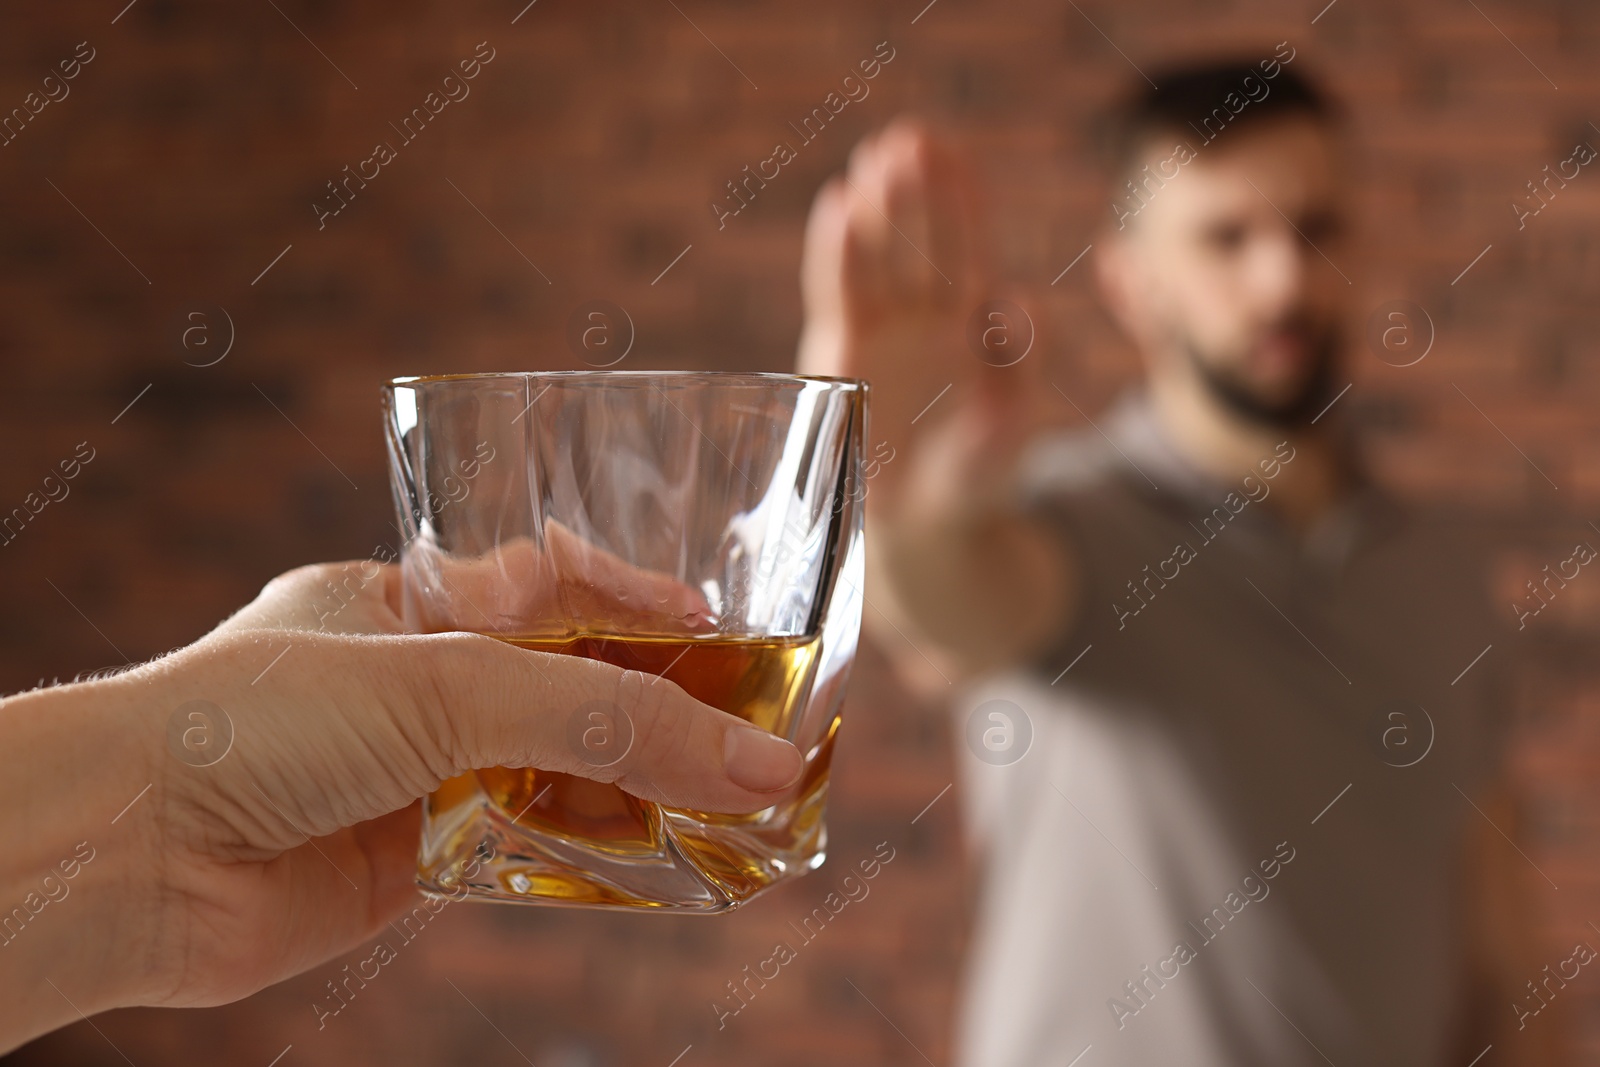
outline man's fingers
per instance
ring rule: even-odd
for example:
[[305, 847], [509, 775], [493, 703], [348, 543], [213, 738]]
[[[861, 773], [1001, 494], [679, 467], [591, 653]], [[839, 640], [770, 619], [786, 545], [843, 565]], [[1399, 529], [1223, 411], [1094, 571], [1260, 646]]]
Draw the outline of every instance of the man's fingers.
[[984, 287], [989, 275], [988, 257], [979, 236], [981, 198], [968, 159], [954, 144], [917, 119], [897, 119], [880, 137], [875, 154], [884, 170], [889, 217], [917, 258], [924, 297], [942, 304], [963, 300]]
[[950, 294], [941, 290], [949, 285], [948, 276], [930, 255], [935, 223], [930, 213], [925, 136], [919, 128], [892, 128], [886, 134], [875, 157], [879, 170], [875, 183], [874, 209], [882, 212], [893, 234], [885, 235], [895, 253], [891, 256], [903, 300], [927, 304]]
[[863, 151], [852, 156], [849, 179], [856, 198], [852, 205], [852, 227], [860, 232], [862, 245], [875, 257], [883, 283], [895, 303], [908, 309], [927, 305], [933, 285], [939, 281], [938, 274], [922, 250], [928, 242], [928, 220], [913, 145], [903, 136], [893, 136], [893, 130], [885, 132]]
[[851, 152], [845, 175], [827, 181], [817, 195], [807, 226], [802, 274], [807, 326], [801, 347], [802, 367], [815, 373], [849, 358], [850, 344], [885, 328], [898, 331], [920, 329], [929, 318], [962, 318], [990, 278], [988, 260], [980, 234], [979, 194], [972, 172], [961, 153], [917, 120], [902, 118], [859, 142]]
[[956, 286], [981, 292], [991, 284], [993, 269], [989, 245], [979, 236], [987, 232], [987, 219], [980, 186], [970, 158], [949, 142], [927, 134], [919, 145], [931, 217], [934, 221], [929, 253], [945, 270]]
[[[815, 197], [808, 217], [804, 236], [801, 269], [801, 291], [807, 317], [822, 317], [834, 322], [844, 311], [842, 304], [846, 292], [840, 281], [844, 264], [844, 245], [849, 216], [849, 198], [853, 193], [842, 177], [835, 176], [824, 183]], [[829, 368], [802, 368], [809, 373], [827, 374], [838, 372]]]

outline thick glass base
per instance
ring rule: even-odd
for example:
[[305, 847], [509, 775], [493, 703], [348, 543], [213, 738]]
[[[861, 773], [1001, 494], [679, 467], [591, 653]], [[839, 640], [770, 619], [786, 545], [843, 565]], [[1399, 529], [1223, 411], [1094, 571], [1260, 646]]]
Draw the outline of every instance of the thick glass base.
[[424, 801], [423, 835], [417, 884], [428, 893], [505, 902], [716, 914], [736, 908], [775, 883], [822, 865], [825, 843], [826, 759], [813, 764], [798, 793], [784, 804], [750, 815], [732, 816], [668, 809], [626, 794], [614, 786], [553, 772], [493, 768], [472, 772], [446, 782]]

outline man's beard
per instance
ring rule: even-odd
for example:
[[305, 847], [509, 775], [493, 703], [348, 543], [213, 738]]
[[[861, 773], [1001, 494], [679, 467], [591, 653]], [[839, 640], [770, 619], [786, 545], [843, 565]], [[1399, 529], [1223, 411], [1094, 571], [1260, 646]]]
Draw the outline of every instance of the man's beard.
[[1209, 394], [1229, 413], [1254, 424], [1275, 429], [1295, 429], [1308, 424], [1320, 415], [1331, 398], [1337, 361], [1338, 333], [1336, 328], [1328, 327], [1315, 331], [1306, 326], [1305, 335], [1311, 349], [1312, 363], [1310, 371], [1293, 394], [1280, 400], [1266, 400], [1239, 377], [1221, 368], [1227, 363], [1206, 359], [1192, 339], [1184, 338], [1183, 345], [1195, 369]]

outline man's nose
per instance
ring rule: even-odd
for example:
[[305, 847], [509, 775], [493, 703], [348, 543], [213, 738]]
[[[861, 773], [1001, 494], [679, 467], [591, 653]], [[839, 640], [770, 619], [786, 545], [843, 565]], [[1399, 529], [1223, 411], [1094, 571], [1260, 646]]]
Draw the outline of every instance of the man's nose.
[[1253, 244], [1248, 277], [1249, 289], [1259, 310], [1271, 319], [1297, 309], [1304, 303], [1308, 284], [1321, 259], [1317, 251], [1291, 224], [1284, 223], [1265, 230]]

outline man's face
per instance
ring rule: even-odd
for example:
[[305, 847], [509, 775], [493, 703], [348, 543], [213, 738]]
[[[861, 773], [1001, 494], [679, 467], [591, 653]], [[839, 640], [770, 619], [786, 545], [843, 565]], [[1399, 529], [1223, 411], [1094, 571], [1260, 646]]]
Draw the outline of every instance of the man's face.
[[[1328, 388], [1335, 372], [1338, 325], [1351, 283], [1339, 271], [1348, 268], [1342, 239], [1342, 191], [1335, 139], [1326, 127], [1309, 118], [1287, 117], [1244, 129], [1224, 129], [1212, 143], [1185, 137], [1195, 156], [1160, 187], [1141, 188], [1144, 204], [1125, 195], [1121, 206], [1138, 210], [1114, 238], [1102, 272], [1114, 310], [1147, 356], [1152, 374], [1167, 377], [1167, 384], [1204, 393], [1205, 399], [1251, 421], [1289, 427], [1312, 419], [1332, 396]], [[1174, 153], [1170, 145], [1149, 152], [1152, 173]]]

